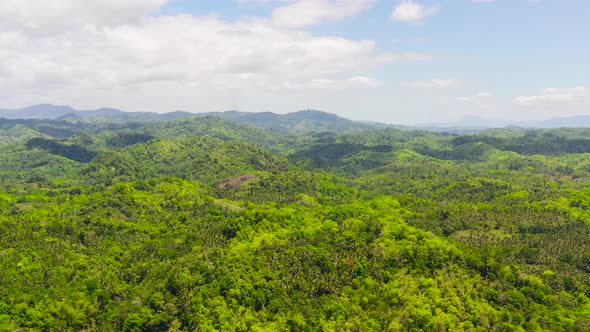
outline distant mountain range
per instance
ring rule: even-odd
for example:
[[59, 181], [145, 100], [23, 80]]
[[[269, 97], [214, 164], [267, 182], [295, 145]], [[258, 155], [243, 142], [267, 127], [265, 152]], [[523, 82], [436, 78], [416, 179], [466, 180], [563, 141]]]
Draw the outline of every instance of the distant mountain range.
[[59, 106], [53, 105], [43, 104], [41, 105], [36, 105], [23, 108], [19, 109], [7, 110], [0, 110], [0, 117], [8, 119], [55, 119], [70, 113], [76, 113], [77, 111], [69, 106]]
[[65, 106], [46, 104], [40, 104], [19, 109], [9, 110], [0, 110], [0, 118], [13, 119], [39, 119], [62, 120], [72, 122], [107, 122], [111, 123], [126, 122], [142, 122], [174, 119], [187, 116], [195, 115], [187, 112], [175, 112], [163, 114], [148, 112], [125, 112], [117, 109], [109, 108], [101, 108], [94, 110], [77, 110], [69, 106]]
[[536, 128], [540, 129], [563, 128], [567, 127], [574, 128], [586, 128], [590, 127], [590, 115], [586, 116], [557, 117], [541, 121], [533, 122], [522, 122], [497, 119], [492, 119], [475, 116], [467, 116], [456, 122], [444, 123], [431, 123], [418, 125], [415, 127], [438, 131], [446, 129], [462, 129], [466, 130], [470, 129], [475, 130], [479, 129], [516, 127], [521, 128]]
[[384, 128], [388, 127], [403, 129], [423, 129], [435, 131], [465, 132], [482, 130], [488, 128], [518, 127], [527, 128], [590, 127], [590, 115], [586, 116], [558, 117], [539, 122], [513, 122], [504, 120], [488, 119], [475, 116], [468, 116], [457, 122], [443, 123], [433, 123], [408, 126], [392, 125], [366, 121], [354, 121], [330, 113], [313, 110], [306, 110], [285, 114], [278, 114], [270, 112], [253, 113], [233, 111], [202, 113], [194, 113], [179, 111], [161, 114], [152, 112], [128, 112], [111, 108], [101, 108], [94, 110], [77, 110], [69, 106], [63, 106], [47, 104], [40, 104], [19, 109], [5, 110], [0, 110], [0, 118], [13, 119], [44, 119], [65, 121], [73, 123], [115, 123], [138, 122], [151, 122], [192, 117], [212, 116], [269, 130], [287, 133], [309, 133], [336, 132]]
[[590, 127], [590, 115], [584, 115], [582, 116], [577, 116], [558, 118], [554, 118], [546, 120], [541, 123], [541, 126], [544, 128], [570, 127]]
[[219, 117], [227, 120], [250, 125], [264, 129], [288, 133], [313, 133], [371, 129], [389, 127], [385, 124], [353, 121], [330, 113], [312, 110], [307, 110], [286, 114], [278, 114], [269, 112], [251, 113], [234, 111], [203, 113], [192, 113], [179, 111], [161, 114], [150, 112], [125, 112], [117, 109], [107, 108], [102, 108], [94, 110], [77, 110], [69, 106], [61, 106], [46, 104], [42, 104], [14, 110], [0, 110], [0, 118], [13, 119], [44, 119], [65, 121], [73, 123], [113, 123], [136, 122], [150, 122], [166, 120], [171, 120], [189, 117], [199, 117], [210, 116]]
[[305, 110], [286, 114], [278, 114], [270, 112], [254, 113], [231, 111], [199, 114], [199, 115], [214, 116], [221, 117], [227, 120], [238, 122], [269, 130], [281, 132], [335, 132], [347, 130], [363, 130], [390, 127], [390, 125], [379, 123], [372, 123], [349, 120], [330, 113], [313, 110]]

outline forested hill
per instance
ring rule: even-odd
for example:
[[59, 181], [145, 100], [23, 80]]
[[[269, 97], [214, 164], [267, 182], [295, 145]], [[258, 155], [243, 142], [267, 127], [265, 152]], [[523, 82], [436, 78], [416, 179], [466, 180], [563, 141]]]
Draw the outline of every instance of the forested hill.
[[167, 120], [189, 116], [192, 113], [180, 112], [173, 112], [165, 114], [161, 114], [150, 112], [125, 112], [117, 109], [109, 108], [101, 108], [93, 110], [77, 110], [69, 106], [45, 104], [40, 104], [19, 109], [5, 110], [0, 110], [0, 118], [13, 119], [61, 120], [70, 122], [103, 123], [140, 122]]
[[132, 123], [151, 123], [161, 121], [199, 117], [216, 117], [235, 122], [246, 124], [263, 129], [287, 133], [308, 133], [341, 132], [352, 130], [377, 129], [390, 126], [385, 124], [359, 122], [346, 119], [330, 113], [312, 110], [307, 110], [286, 114], [278, 114], [270, 112], [250, 113], [233, 111], [206, 113], [192, 113], [179, 111], [161, 114], [150, 112], [127, 112], [110, 108], [102, 108], [94, 110], [76, 110], [69, 106], [59, 106], [47, 104], [42, 104], [14, 110], [0, 110], [0, 118], [28, 120], [33, 119], [43, 119], [64, 121], [72, 123], [93, 124]]
[[[349, 130], [318, 134], [271, 131], [213, 116], [132, 122], [41, 120], [0, 120], [0, 331], [561, 331], [590, 331], [590, 131], [583, 129], [541, 130], [489, 130], [473, 136], [391, 129]], [[329, 115], [310, 113], [305, 115], [331, 121]]]
[[314, 110], [306, 110], [282, 115], [270, 112], [256, 113], [252, 113], [232, 111], [212, 113], [208, 113], [204, 115], [214, 116], [274, 131], [290, 133], [312, 133], [335, 132], [341, 132], [353, 130], [362, 130], [382, 128], [391, 126], [386, 124], [358, 122], [343, 118], [333, 114]]

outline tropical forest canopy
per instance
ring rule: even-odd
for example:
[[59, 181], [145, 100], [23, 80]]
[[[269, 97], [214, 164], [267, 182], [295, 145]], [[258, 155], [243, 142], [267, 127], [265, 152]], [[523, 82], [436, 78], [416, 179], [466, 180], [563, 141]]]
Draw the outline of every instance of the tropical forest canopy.
[[586, 331], [590, 329], [590, 129], [497, 129], [471, 133], [438, 133], [358, 123], [309, 110], [300, 114], [276, 118], [231, 112], [220, 116], [129, 116], [118, 113], [87, 116], [71, 113], [48, 119], [0, 119], [0, 331], [401, 331]]

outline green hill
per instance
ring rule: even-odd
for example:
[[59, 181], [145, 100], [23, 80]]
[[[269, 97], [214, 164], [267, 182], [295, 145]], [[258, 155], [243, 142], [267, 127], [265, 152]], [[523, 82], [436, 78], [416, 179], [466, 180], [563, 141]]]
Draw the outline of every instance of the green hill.
[[260, 128], [275, 131], [289, 133], [312, 133], [335, 132], [341, 132], [353, 130], [360, 130], [373, 129], [388, 126], [383, 124], [374, 124], [358, 122], [343, 118], [333, 114], [314, 110], [307, 110], [285, 114], [278, 114], [270, 112], [256, 113], [252, 113], [232, 111], [212, 113], [208, 113], [204, 115], [220, 117], [229, 120], [247, 124]]
[[255, 113], [233, 111], [206, 113], [193, 113], [178, 111], [161, 114], [152, 112], [127, 112], [111, 108], [101, 108], [94, 110], [76, 110], [68, 106], [60, 106], [45, 104], [13, 110], [0, 110], [0, 117], [11, 119], [47, 119], [89, 124], [132, 123], [156, 122], [169, 120], [184, 119], [195, 117], [205, 117], [212, 116], [269, 130], [287, 133], [307, 133], [340, 132], [354, 130], [373, 129], [387, 127], [388, 125], [377, 123], [370, 123], [358, 122], [343, 118], [333, 114], [312, 110], [307, 110], [285, 114], [278, 114], [269, 112]]
[[306, 136], [298, 136], [264, 130], [247, 125], [212, 116], [202, 117], [188, 118], [159, 122], [143, 124], [138, 129], [145, 132], [164, 137], [174, 138], [191, 136], [196, 135], [202, 136], [207, 135], [228, 141], [233, 140], [247, 142], [276, 153], [286, 153], [294, 150], [300, 143], [308, 141], [310, 138]]
[[91, 331], [324, 331], [536, 331], [584, 331], [590, 329], [590, 191], [590, 154], [584, 153], [584, 131], [534, 131], [523, 133], [485, 133], [468, 136], [390, 129], [295, 135], [266, 130], [216, 117], [192, 117], [166, 121], [117, 123], [4, 120], [2, 131], [12, 141], [0, 148], [0, 330]]

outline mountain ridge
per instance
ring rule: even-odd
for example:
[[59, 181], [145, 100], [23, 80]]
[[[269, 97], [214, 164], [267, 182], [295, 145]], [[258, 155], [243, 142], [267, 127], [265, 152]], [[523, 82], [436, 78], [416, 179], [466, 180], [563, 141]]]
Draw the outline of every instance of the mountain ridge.
[[549, 118], [544, 120], [532, 121], [513, 121], [483, 117], [471, 115], [454, 122], [423, 123], [412, 125], [397, 125], [371, 121], [359, 121], [348, 119], [332, 113], [317, 110], [309, 109], [283, 114], [266, 111], [262, 112], [244, 112], [234, 110], [196, 113], [179, 110], [165, 113], [147, 112], [129, 112], [114, 108], [107, 107], [85, 110], [79, 110], [67, 105], [39, 104], [16, 109], [0, 109], [0, 118], [13, 119], [26, 119], [61, 120], [75, 123], [82, 122], [114, 123], [135, 122], [150, 122], [170, 120], [191, 117], [200, 117], [213, 116], [269, 130], [290, 133], [304, 133], [337, 132], [352, 130], [364, 130], [384, 128], [413, 129], [423, 129], [431, 131], [445, 131], [454, 132], [479, 131], [492, 128], [507, 128], [511, 127], [532, 129], [569, 128], [583, 128], [590, 127], [590, 115], [579, 115]]
[[0, 110], [0, 118], [13, 119], [41, 119], [66, 121], [76, 123], [113, 123], [136, 122], [152, 122], [194, 117], [202, 117], [213, 116], [236, 122], [251, 125], [263, 129], [288, 133], [337, 132], [352, 130], [366, 130], [387, 127], [391, 125], [380, 123], [372, 123], [350, 120], [331, 113], [315, 110], [305, 110], [284, 114], [279, 114], [271, 112], [242, 112], [233, 110], [221, 112], [193, 113], [179, 110], [162, 114], [153, 112], [127, 112], [113, 108], [100, 108], [93, 110], [77, 110], [69, 106], [65, 106], [46, 104], [40, 104], [19, 109], [9, 110]]

